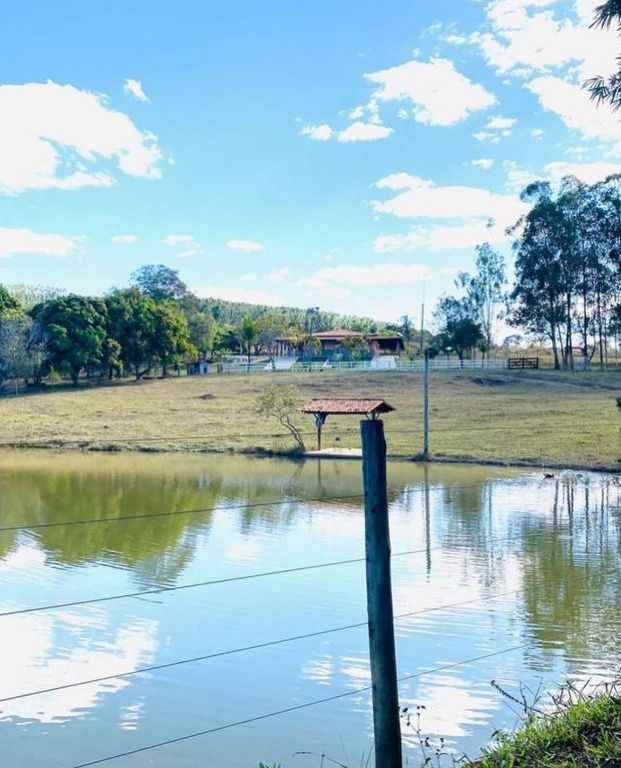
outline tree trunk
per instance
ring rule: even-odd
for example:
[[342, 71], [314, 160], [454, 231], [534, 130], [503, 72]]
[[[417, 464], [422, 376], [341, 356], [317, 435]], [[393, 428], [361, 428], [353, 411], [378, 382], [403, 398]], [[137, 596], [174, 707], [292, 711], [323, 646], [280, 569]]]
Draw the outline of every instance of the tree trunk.
[[556, 336], [556, 326], [551, 322], [551, 337], [553, 354], [554, 368], [556, 370], [560, 369], [558, 350]]

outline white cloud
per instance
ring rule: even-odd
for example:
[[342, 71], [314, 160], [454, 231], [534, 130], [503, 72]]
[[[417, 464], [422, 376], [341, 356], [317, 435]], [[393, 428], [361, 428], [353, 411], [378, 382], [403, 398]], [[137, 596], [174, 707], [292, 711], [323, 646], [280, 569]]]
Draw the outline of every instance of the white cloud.
[[121, 235], [116, 235], [111, 238], [111, 242], [117, 244], [133, 244], [139, 240], [138, 236], [134, 235], [126, 234]]
[[174, 246], [186, 244], [193, 243], [193, 236], [189, 234], [169, 234], [161, 241], [165, 244], [169, 246]]
[[484, 170], [488, 170], [494, 165], [494, 160], [489, 158], [480, 158], [472, 160], [470, 164], [474, 167], [480, 168]]
[[[154, 179], [161, 176], [159, 165], [162, 156], [154, 133], [140, 131], [127, 115], [107, 107], [105, 97], [75, 87], [49, 82], [0, 86], [0, 178], [0, 193], [11, 195], [30, 189], [58, 188], [67, 190], [90, 186], [109, 187], [116, 183], [110, 165], [114, 162], [122, 174]], [[97, 164], [108, 163], [103, 170]]]
[[415, 263], [409, 264], [383, 263], [370, 266], [352, 265], [345, 265], [323, 268], [316, 273], [316, 278], [326, 284], [352, 285], [361, 286], [365, 285], [372, 286], [397, 284], [398, 285], [418, 283], [431, 277], [431, 269], [425, 265]]
[[531, 80], [526, 87], [537, 96], [543, 109], [550, 111], [556, 114], [569, 129], [577, 131], [585, 140], [597, 140], [620, 144], [620, 135], [618, 115], [610, 110], [603, 108], [599, 108], [591, 101], [587, 92], [578, 85], [566, 81], [556, 76], [548, 75]]
[[131, 94], [135, 99], [141, 102], [148, 102], [149, 100], [144, 91], [141, 81], [135, 79], [127, 78], [124, 82], [123, 90], [127, 93]]
[[[589, 28], [597, 0], [578, 0], [574, 5], [574, 15], [556, 15], [555, 10], [559, 8], [555, 0], [493, 0], [486, 8], [490, 31], [474, 33], [469, 40], [479, 46], [487, 62], [500, 73], [510, 73], [521, 76], [566, 68], [571, 65], [577, 66], [580, 81], [599, 73], [613, 71], [618, 45], [618, 39], [615, 29], [605, 32]], [[555, 5], [556, 9], [548, 7]]]
[[455, 266], [446, 266], [442, 267], [438, 270], [441, 275], [446, 277], [455, 278], [460, 272], [464, 271], [463, 268]]
[[[418, 186], [409, 188], [387, 201], [373, 201], [373, 208], [378, 213], [387, 213], [400, 218], [454, 219], [464, 218], [492, 218], [498, 221], [511, 223], [522, 214], [524, 206], [515, 196], [495, 193], [483, 188], [464, 186], [436, 186], [431, 182], [427, 182], [428, 186]], [[377, 182], [376, 187], [385, 186], [390, 177]]]
[[527, 187], [531, 183], [541, 177], [526, 169], [521, 167], [515, 161], [504, 161], [503, 165], [507, 173], [506, 188], [514, 192], [519, 193]]
[[481, 142], [488, 141], [492, 143], [498, 143], [502, 136], [498, 133], [484, 131], [474, 132], [473, 136], [476, 140]]
[[394, 235], [381, 235], [375, 240], [374, 249], [377, 253], [388, 253], [400, 251], [411, 251], [423, 249], [434, 252], [463, 249], [472, 250], [475, 246], [485, 242], [496, 244], [507, 241], [506, 226], [479, 220], [453, 225], [416, 226], [409, 233]]
[[338, 133], [338, 142], [374, 141], [386, 138], [393, 133], [393, 129], [382, 125], [378, 125], [374, 123], [365, 123], [357, 120], [345, 129]]
[[545, 175], [553, 182], [558, 182], [565, 176], [574, 176], [579, 179], [588, 184], [593, 184], [604, 179], [609, 176], [615, 174], [621, 174], [621, 164], [603, 161], [597, 161], [590, 163], [574, 163], [563, 161], [555, 161], [544, 166]]
[[282, 306], [287, 303], [278, 295], [271, 292], [255, 289], [244, 288], [236, 286], [231, 288], [219, 286], [210, 285], [208, 286], [199, 286], [192, 289], [193, 293], [200, 297], [205, 298], [209, 297], [222, 299], [228, 301], [262, 304], [270, 306]]
[[282, 283], [286, 281], [291, 275], [291, 270], [288, 266], [272, 270], [266, 277], [265, 279], [270, 282], [275, 283]]
[[192, 258], [199, 255], [203, 253], [202, 249], [198, 247], [192, 247], [177, 253], [176, 256], [179, 259], [185, 259]]
[[542, 139], [544, 135], [544, 131], [541, 129], [535, 128], [530, 131], [530, 135], [533, 139], [538, 141]]
[[488, 108], [496, 103], [496, 98], [481, 85], [475, 83], [456, 70], [452, 62], [442, 58], [433, 58], [428, 62], [413, 60], [401, 65], [376, 72], [365, 74], [365, 79], [378, 86], [371, 97], [377, 102], [383, 102], [407, 100], [413, 104], [415, 120], [426, 125], [448, 126], [453, 125], [467, 118], [471, 113]]
[[331, 284], [324, 279], [317, 276], [312, 276], [299, 279], [292, 286], [299, 288], [306, 289], [306, 295], [317, 297], [340, 300], [350, 298], [351, 292], [349, 289]]
[[434, 182], [430, 180], [426, 180], [419, 177], [416, 177], [404, 172], [390, 174], [371, 185], [380, 189], [387, 188], [396, 191], [403, 189], [429, 188], [434, 186]]
[[226, 243], [226, 247], [231, 250], [241, 251], [246, 253], [263, 251], [263, 245], [257, 241], [247, 240], [231, 240]]
[[[506, 240], [505, 228], [514, 224], [528, 208], [516, 195], [494, 193], [484, 188], [465, 186], [437, 186], [433, 182], [402, 173], [389, 176], [377, 182], [376, 187], [390, 189], [399, 193], [385, 201], [375, 201], [371, 204], [376, 212], [390, 214], [401, 219], [428, 220], [427, 224], [418, 224], [405, 234], [383, 234], [374, 241], [374, 250], [379, 253], [425, 249], [432, 251], [460, 249], [469, 249], [483, 242], [499, 243]], [[441, 220], [449, 220], [445, 225]]]
[[508, 118], [497, 116], [490, 119], [486, 126], [487, 129], [494, 130], [500, 130], [509, 129], [513, 127], [516, 123], [518, 119], [512, 118]]
[[318, 125], [309, 125], [304, 127], [299, 131], [299, 135], [306, 136], [313, 140], [324, 141], [331, 139], [334, 134], [334, 132], [330, 125], [326, 124], [320, 124]]
[[54, 234], [44, 234], [36, 233], [24, 228], [12, 228], [0, 227], [0, 258], [7, 258], [18, 255], [25, 254], [64, 257], [69, 256], [77, 250], [77, 239], [62, 235]]

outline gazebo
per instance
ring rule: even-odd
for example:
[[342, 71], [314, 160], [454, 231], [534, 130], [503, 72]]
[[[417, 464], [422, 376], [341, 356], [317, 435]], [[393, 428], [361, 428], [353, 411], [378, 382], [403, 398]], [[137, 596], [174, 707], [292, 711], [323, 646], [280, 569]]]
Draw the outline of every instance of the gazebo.
[[380, 415], [396, 410], [383, 399], [369, 399], [329, 398], [331, 399], [312, 399], [303, 404], [300, 408], [300, 412], [314, 414], [317, 430], [317, 450], [321, 450], [321, 437], [322, 429], [328, 415], [361, 415], [371, 419], [377, 419]]

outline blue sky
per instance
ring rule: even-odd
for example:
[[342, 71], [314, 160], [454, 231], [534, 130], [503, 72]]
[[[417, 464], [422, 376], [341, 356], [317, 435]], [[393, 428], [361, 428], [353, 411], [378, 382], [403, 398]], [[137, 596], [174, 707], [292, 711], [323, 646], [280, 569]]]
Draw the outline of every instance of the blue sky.
[[595, 0], [444, 0], [433, 3], [395, 0], [343, 2], [337, 0], [204, 3], [199, 1], [25, 2], [4, 9], [0, 41], [0, 282], [53, 285], [77, 292], [98, 293], [127, 282], [130, 272], [146, 263], [164, 263], [179, 270], [184, 280], [201, 295], [332, 309], [394, 320], [403, 313], [417, 314], [424, 289], [428, 303], [451, 288], [456, 270], [472, 268], [475, 245], [487, 239], [509, 253], [504, 231], [523, 211], [518, 191], [533, 178], [557, 179], [570, 172], [590, 182], [621, 169], [618, 119], [605, 108], [595, 109], [579, 86], [585, 77], [613, 70], [619, 35], [588, 30]]

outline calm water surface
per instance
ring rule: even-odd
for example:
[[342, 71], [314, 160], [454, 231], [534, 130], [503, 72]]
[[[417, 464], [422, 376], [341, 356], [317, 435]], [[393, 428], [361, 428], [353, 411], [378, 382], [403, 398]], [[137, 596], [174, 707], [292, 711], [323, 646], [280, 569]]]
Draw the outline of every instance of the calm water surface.
[[[319, 766], [319, 758], [293, 752], [323, 753], [356, 767], [371, 747], [371, 694], [357, 690], [369, 685], [367, 638], [365, 621], [365, 563], [358, 561], [87, 604], [7, 615], [25, 609], [362, 558], [364, 539], [361, 498], [333, 499], [362, 492], [359, 462], [305, 462], [206, 456], [59, 455], [42, 452], [0, 454], [0, 527], [47, 526], [0, 533], [0, 741], [0, 761], [9, 768], [71, 768], [126, 751], [342, 694], [348, 696], [103, 763], [120, 768], [233, 768], [280, 760], [285, 766]], [[621, 616], [619, 490], [612, 477], [563, 473], [546, 480], [541, 473], [462, 467], [424, 467], [396, 463], [389, 466], [395, 612], [401, 704], [425, 706], [421, 725], [426, 734], [443, 737], [453, 749], [474, 755], [496, 727], [513, 727], [517, 716], [490, 683], [493, 678], [509, 691], [552, 687], [569, 677], [581, 681], [613, 677], [619, 668]], [[30, 696], [22, 694], [211, 654], [209, 659]], [[416, 741], [406, 729], [412, 765], [419, 765]], [[149, 513], [204, 509], [190, 514], [143, 517]], [[341, 630], [275, 644], [279, 640], [336, 628]]]

